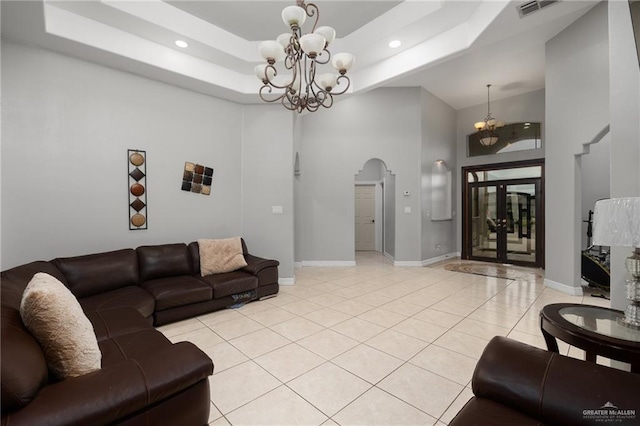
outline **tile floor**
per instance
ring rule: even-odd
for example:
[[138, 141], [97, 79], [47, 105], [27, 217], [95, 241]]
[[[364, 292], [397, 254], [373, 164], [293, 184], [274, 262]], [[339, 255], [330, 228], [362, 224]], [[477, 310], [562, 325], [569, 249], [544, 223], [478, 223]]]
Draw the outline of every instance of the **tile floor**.
[[[544, 287], [541, 279], [516, 281], [448, 271], [441, 264], [428, 267], [395, 267], [379, 253], [358, 252], [355, 267], [306, 267], [296, 270], [296, 285], [282, 286], [277, 297], [248, 304], [238, 309], [220, 311], [158, 328], [173, 341], [192, 341], [213, 359], [216, 369], [210, 379], [211, 397], [210, 425], [446, 425], [472, 395], [470, 381], [476, 362], [489, 340], [496, 335], [504, 335], [546, 349], [539, 329], [538, 316], [540, 308], [549, 303], [564, 302], [608, 305], [609, 301], [588, 296], [574, 297]], [[581, 351], [560, 342], [562, 353], [582, 358]]]

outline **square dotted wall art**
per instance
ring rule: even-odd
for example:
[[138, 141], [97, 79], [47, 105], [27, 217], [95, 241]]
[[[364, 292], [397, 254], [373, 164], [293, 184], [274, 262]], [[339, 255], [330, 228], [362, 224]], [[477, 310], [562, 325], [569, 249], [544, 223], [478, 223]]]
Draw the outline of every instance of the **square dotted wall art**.
[[146, 165], [146, 151], [136, 150], [129, 149], [128, 152], [128, 172], [129, 226], [129, 230], [140, 230], [147, 229], [148, 224], [147, 201]]
[[185, 162], [184, 170], [182, 180], [182, 185], [181, 190], [206, 195], [210, 195], [214, 169], [209, 167], [202, 166], [202, 165], [190, 162]]

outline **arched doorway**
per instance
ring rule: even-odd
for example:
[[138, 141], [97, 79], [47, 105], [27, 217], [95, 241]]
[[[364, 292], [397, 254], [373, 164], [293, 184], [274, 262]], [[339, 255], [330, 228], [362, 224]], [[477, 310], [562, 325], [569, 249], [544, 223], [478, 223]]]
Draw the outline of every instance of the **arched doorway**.
[[375, 251], [384, 253], [387, 257], [395, 258], [395, 176], [381, 159], [373, 158], [366, 161], [362, 168], [355, 176], [354, 182], [355, 216], [355, 251]]

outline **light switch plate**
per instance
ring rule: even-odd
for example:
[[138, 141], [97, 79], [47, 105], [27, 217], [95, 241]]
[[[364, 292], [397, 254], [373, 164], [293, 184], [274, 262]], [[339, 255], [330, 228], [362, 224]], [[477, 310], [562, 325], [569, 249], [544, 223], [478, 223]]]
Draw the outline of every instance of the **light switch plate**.
[[411, 213], [411, 207], [407, 206], [405, 206], [404, 209], [404, 213], [408, 214]]
[[283, 214], [283, 206], [272, 206], [272, 214]]

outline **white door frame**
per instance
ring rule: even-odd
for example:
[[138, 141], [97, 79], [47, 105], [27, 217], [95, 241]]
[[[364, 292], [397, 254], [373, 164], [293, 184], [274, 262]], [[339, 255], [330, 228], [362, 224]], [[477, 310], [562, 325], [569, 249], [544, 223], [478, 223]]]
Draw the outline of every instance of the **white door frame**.
[[379, 252], [383, 252], [384, 244], [384, 238], [383, 225], [384, 219], [383, 215], [384, 209], [384, 200], [382, 182], [382, 181], [359, 181], [355, 182], [355, 186], [375, 186], [375, 197], [374, 218], [375, 222], [374, 231], [375, 251]]

